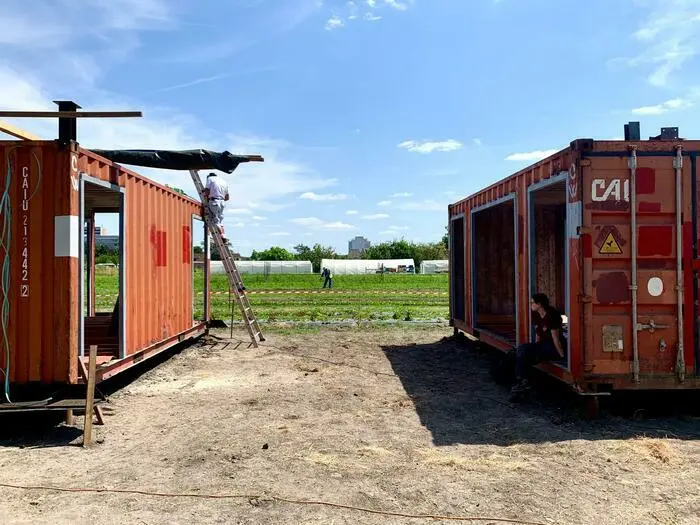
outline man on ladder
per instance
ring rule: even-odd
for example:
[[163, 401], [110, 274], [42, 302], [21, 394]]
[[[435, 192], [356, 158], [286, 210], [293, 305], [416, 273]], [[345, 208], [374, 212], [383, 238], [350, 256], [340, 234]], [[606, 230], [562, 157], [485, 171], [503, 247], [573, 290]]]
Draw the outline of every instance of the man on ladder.
[[223, 221], [224, 213], [225, 201], [228, 201], [230, 197], [226, 180], [212, 172], [207, 177], [207, 184], [203, 191], [207, 199], [212, 219], [222, 235], [222, 239], [226, 244], [228, 240], [224, 235]]

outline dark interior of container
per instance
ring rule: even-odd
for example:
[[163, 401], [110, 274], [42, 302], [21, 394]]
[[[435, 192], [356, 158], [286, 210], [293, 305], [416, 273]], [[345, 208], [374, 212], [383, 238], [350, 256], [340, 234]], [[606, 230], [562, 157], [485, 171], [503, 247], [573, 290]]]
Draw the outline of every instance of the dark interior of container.
[[[90, 221], [94, 222], [95, 226], [104, 227], [105, 223], [118, 224], [121, 213], [121, 193], [112, 189], [85, 181], [83, 196], [84, 216], [85, 220], [83, 234], [83, 258], [85, 271], [83, 293], [84, 329], [84, 356], [89, 355], [90, 345], [98, 345], [98, 360], [102, 362], [119, 357], [121, 330], [120, 330], [122, 311], [119, 292], [122, 278], [122, 269], [120, 264], [122, 247], [119, 241], [119, 227], [102, 235], [95, 235], [94, 241], [90, 241]], [[89, 254], [91, 242], [95, 242], [96, 264], [91, 267]], [[96, 291], [94, 304], [91, 304], [92, 291]]]
[[507, 341], [514, 345], [516, 341], [516, 311], [515, 228], [514, 205], [512, 200], [478, 211], [472, 215], [472, 273], [475, 328], [486, 331]]
[[[532, 293], [544, 293], [549, 297], [550, 303], [562, 313], [566, 314], [566, 285], [565, 281], [566, 273], [566, 182], [562, 181], [532, 192], [530, 197], [532, 218], [530, 233], [531, 274], [530, 278]], [[568, 321], [565, 316], [564, 321]]]

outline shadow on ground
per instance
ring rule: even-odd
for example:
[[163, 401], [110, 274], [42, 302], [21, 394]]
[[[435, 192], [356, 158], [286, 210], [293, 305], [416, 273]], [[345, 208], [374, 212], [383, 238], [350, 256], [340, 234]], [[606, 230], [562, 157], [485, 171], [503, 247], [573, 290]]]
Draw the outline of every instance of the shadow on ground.
[[[43, 448], [76, 445], [82, 445], [82, 418], [79, 424], [68, 426], [62, 423], [65, 419], [65, 411], [52, 410], [54, 411], [36, 411], [17, 413], [0, 413], [0, 447]], [[106, 420], [104, 424], [109, 425], [109, 416], [114, 412], [109, 402], [109, 396], [121, 390], [186, 349], [196, 347], [211, 346], [217, 342], [206, 338], [202, 338], [193, 342], [189, 341], [175, 346], [133, 366], [96, 386], [95, 399], [103, 401], [101, 405]], [[85, 399], [85, 385], [78, 385], [59, 389], [37, 391], [36, 389], [16, 389], [17, 398], [12, 401], [43, 399], [49, 397], [56, 399]], [[84, 411], [74, 410], [75, 416], [84, 416]]]
[[594, 420], [587, 419], [577, 396], [557, 382], [535, 374], [535, 389], [528, 403], [510, 403], [508, 386], [496, 384], [490, 372], [501, 356], [496, 351], [480, 348], [474, 344], [449, 337], [435, 343], [382, 347], [406, 392], [412, 399], [422, 424], [432, 433], [433, 443], [438, 446], [461, 444], [489, 444], [505, 446], [521, 443], [535, 443], [577, 440], [625, 439], [638, 436], [700, 439], [700, 397], [697, 392], [673, 392], [636, 395], [620, 394], [603, 404], [600, 417]]

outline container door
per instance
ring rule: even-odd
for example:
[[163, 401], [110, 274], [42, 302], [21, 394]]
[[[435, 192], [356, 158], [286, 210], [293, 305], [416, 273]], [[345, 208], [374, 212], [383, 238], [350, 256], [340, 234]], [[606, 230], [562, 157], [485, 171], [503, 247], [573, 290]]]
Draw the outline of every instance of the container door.
[[619, 382], [651, 386], [652, 382], [667, 384], [684, 380], [686, 356], [683, 315], [683, 261], [689, 254], [689, 246], [684, 249], [684, 217], [690, 219], [690, 177], [685, 178], [681, 161], [669, 152], [652, 155], [632, 152], [629, 157], [593, 157], [584, 161], [585, 222], [584, 251], [584, 320], [587, 328], [584, 341], [584, 372], [588, 374], [625, 376]]

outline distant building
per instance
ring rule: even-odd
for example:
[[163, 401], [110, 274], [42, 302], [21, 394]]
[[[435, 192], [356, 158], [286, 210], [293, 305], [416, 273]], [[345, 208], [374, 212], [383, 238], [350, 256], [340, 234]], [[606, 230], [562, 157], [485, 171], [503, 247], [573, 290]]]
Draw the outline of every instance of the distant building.
[[363, 237], [358, 236], [353, 239], [349, 241], [348, 248], [348, 256], [351, 258], [357, 258], [361, 257], [362, 253], [368, 249], [371, 245], [370, 241]]
[[95, 246], [97, 247], [102, 246], [109, 250], [114, 251], [118, 251], [119, 247], [119, 235], [95, 235]]
[[[101, 226], [95, 226], [95, 235], [98, 236], [102, 236], [107, 235], [107, 229]], [[84, 232], [87, 236], [88, 230], [87, 226], [86, 225], [84, 228]]]

